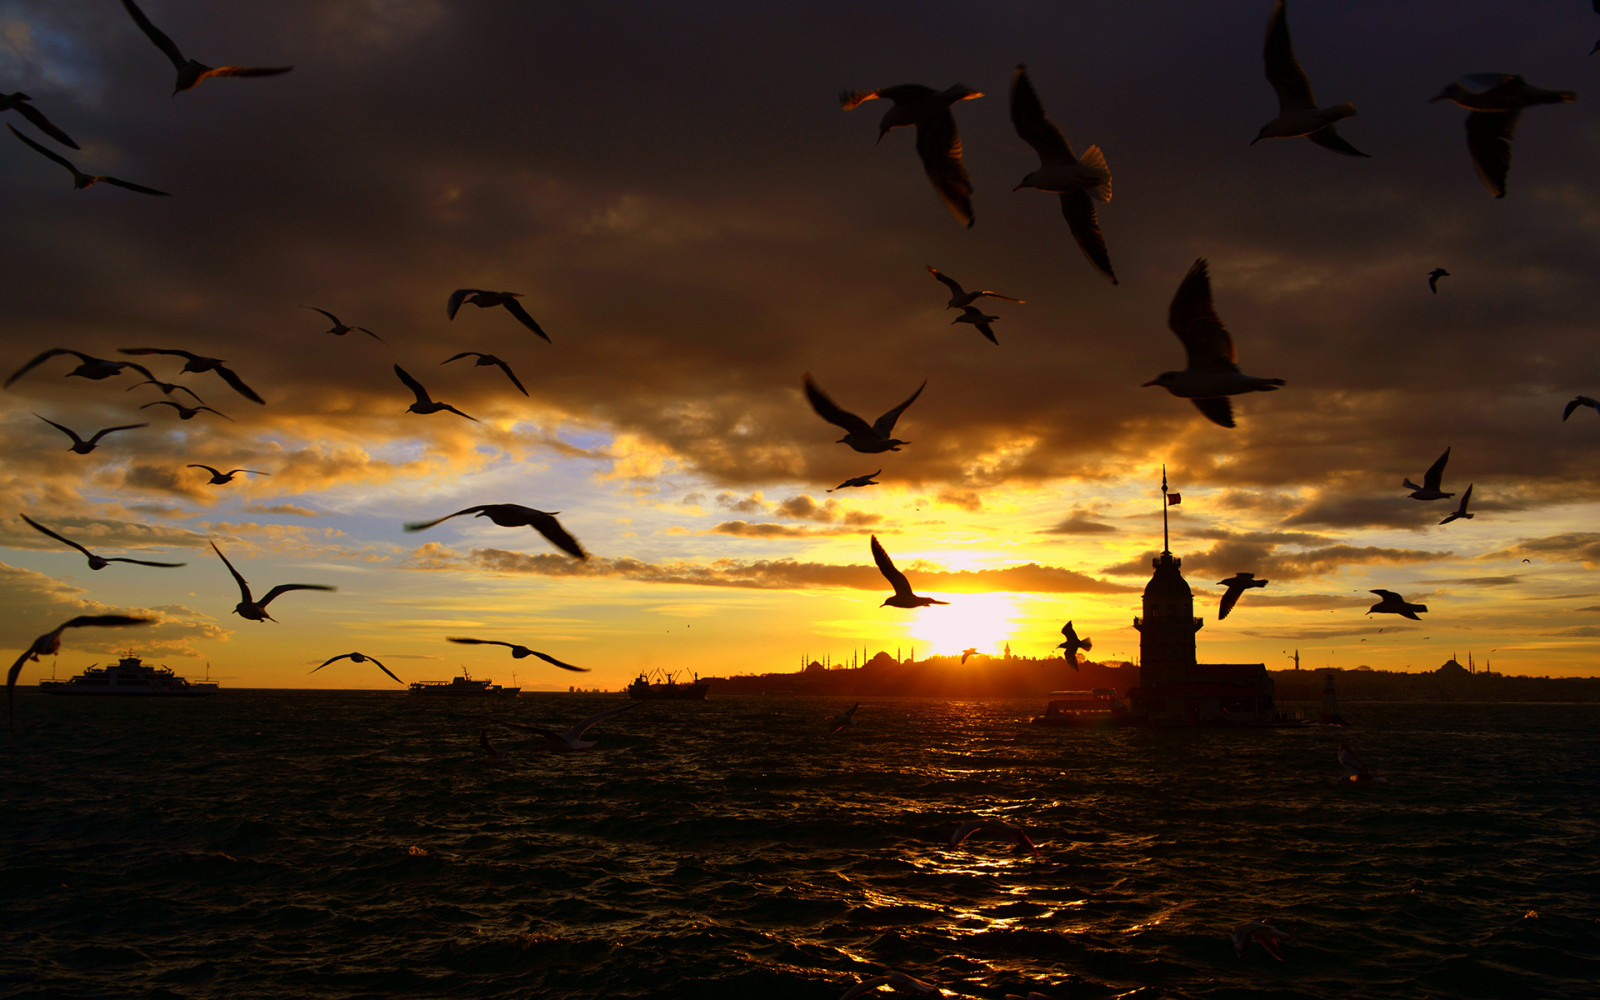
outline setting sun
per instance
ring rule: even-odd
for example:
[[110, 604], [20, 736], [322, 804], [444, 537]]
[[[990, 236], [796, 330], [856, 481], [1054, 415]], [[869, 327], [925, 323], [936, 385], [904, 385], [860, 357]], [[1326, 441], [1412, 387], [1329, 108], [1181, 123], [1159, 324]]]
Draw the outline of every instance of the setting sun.
[[967, 648], [975, 648], [980, 654], [999, 655], [1017, 630], [1020, 623], [1021, 614], [1012, 596], [1004, 593], [972, 593], [958, 595], [949, 606], [921, 609], [915, 622], [910, 628], [910, 634], [917, 644], [918, 656], [925, 647], [928, 655], [958, 655]]

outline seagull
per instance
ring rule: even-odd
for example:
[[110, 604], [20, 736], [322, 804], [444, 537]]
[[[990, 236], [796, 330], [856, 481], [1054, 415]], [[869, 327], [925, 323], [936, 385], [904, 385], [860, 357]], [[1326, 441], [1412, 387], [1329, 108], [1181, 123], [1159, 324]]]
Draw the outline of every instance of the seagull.
[[836, 490], [851, 487], [862, 487], [879, 484], [874, 481], [875, 477], [881, 474], [882, 468], [871, 474], [850, 478], [833, 488], [829, 488], [824, 492], [832, 492]]
[[1381, 589], [1375, 589], [1368, 591], [1380, 596], [1381, 600], [1372, 606], [1366, 614], [1377, 613], [1393, 613], [1413, 620], [1420, 621], [1417, 614], [1428, 610], [1426, 605], [1409, 603], [1398, 593]]
[[205, 79], [212, 77], [251, 77], [277, 75], [290, 71], [293, 67], [248, 67], [232, 66], [212, 67], [185, 57], [169, 37], [154, 26], [132, 0], [122, 0], [124, 6], [138, 27], [167, 57], [177, 69], [174, 94], [190, 89]]
[[507, 527], [530, 527], [537, 531], [556, 547], [581, 560], [589, 557], [580, 544], [555, 519], [557, 512], [547, 512], [516, 504], [504, 503], [473, 506], [429, 521], [405, 523], [405, 531], [421, 531], [451, 518], [466, 514], [472, 514], [477, 517], [487, 517], [496, 525]]
[[1436, 268], [1429, 272], [1427, 278], [1430, 289], [1434, 294], [1437, 294], [1437, 282], [1439, 278], [1450, 275], [1450, 272], [1443, 268]]
[[1229, 396], [1254, 391], [1273, 391], [1285, 383], [1283, 379], [1249, 376], [1240, 372], [1232, 339], [1214, 310], [1206, 259], [1200, 258], [1192, 265], [1175, 294], [1169, 309], [1169, 326], [1184, 345], [1187, 357], [1186, 370], [1164, 372], [1143, 386], [1162, 386], [1174, 395], [1187, 398], [1210, 420], [1224, 427], [1235, 427]]
[[233, 612], [247, 619], [260, 622], [268, 620], [275, 621], [266, 610], [266, 606], [282, 593], [295, 590], [307, 590], [334, 591], [338, 588], [326, 585], [288, 584], [275, 586], [258, 602], [254, 601], [247, 583], [212, 541], [211, 546], [227, 567], [237, 583], [242, 597]]
[[901, 973], [896, 972], [864, 980], [849, 989], [841, 996], [839, 1000], [851, 1000], [870, 993], [876, 995], [880, 986], [889, 986], [893, 993], [927, 997], [936, 997], [943, 996], [943, 992], [934, 986]]
[[815, 412], [825, 420], [845, 429], [848, 433], [836, 443], [846, 443], [857, 452], [870, 453], [900, 450], [898, 446], [911, 443], [890, 436], [899, 417], [918, 397], [927, 384], [926, 379], [908, 399], [883, 414], [870, 426], [860, 417], [841, 408], [817, 386], [809, 372], [803, 378], [805, 394]]
[[507, 757], [507, 752], [494, 746], [487, 736], [486, 730], [480, 730], [479, 744], [489, 763], [502, 763]]
[[347, 658], [354, 662], [371, 662], [398, 683], [405, 684], [376, 658], [357, 652], [351, 652], [329, 658], [309, 673], [314, 673], [334, 662]]
[[406, 411], [426, 415], [446, 410], [478, 423], [477, 419], [448, 404], [434, 401], [423, 386], [397, 363], [393, 366], [395, 372], [400, 379], [414, 394], [415, 400]]
[[7, 123], [7, 128], [20, 140], [43, 155], [64, 167], [73, 174], [74, 189], [81, 190], [101, 182], [140, 193], [161, 196], [170, 196], [170, 193], [147, 187], [106, 175], [93, 175], [82, 172], [72, 163], [62, 156], [43, 146], [19, 132], [12, 126]]
[[211, 412], [230, 421], [234, 419], [208, 406], [203, 405], [189, 407], [170, 400], [158, 400], [143, 405], [139, 408], [146, 408], [156, 405], [167, 405], [173, 407], [181, 420], [189, 420], [195, 417], [201, 411]]
[[1284, 960], [1277, 941], [1290, 939], [1290, 934], [1259, 921], [1247, 921], [1236, 925], [1231, 932], [1232, 943], [1237, 956], [1242, 959], [1245, 955], [1249, 942], [1254, 941], [1261, 945], [1264, 950], [1280, 961]]
[[101, 380], [118, 375], [126, 368], [131, 368], [143, 374], [151, 381], [155, 381], [151, 371], [136, 363], [101, 359], [71, 349], [53, 348], [41, 353], [13, 373], [3, 384], [7, 388], [24, 373], [52, 357], [63, 354], [71, 354], [80, 359], [80, 364], [64, 377], [81, 377], [92, 380]]
[[840, 712], [835, 716], [825, 735], [830, 736], [834, 735], [847, 727], [856, 725], [855, 713], [859, 708], [859, 701], [848, 709]]
[[13, 92], [8, 94], [0, 94], [0, 111], [15, 110], [36, 127], [60, 143], [74, 149], [80, 149], [79, 145], [64, 132], [52, 123], [44, 114], [28, 104], [31, 99], [26, 93]]
[[387, 343], [383, 338], [367, 328], [345, 324], [334, 314], [318, 307], [304, 306], [301, 307], [316, 311], [328, 318], [335, 325], [326, 332], [336, 336], [342, 336], [353, 331], [363, 332], [383, 343]]
[[1036, 847], [1020, 826], [992, 818], [970, 820], [960, 825], [952, 834], [949, 844], [952, 848], [958, 846], [978, 831], [1000, 834], [1010, 837], [1019, 845], [1028, 848], [1036, 858], [1040, 855]]
[[1577, 100], [1574, 91], [1550, 90], [1529, 86], [1519, 74], [1470, 74], [1466, 79], [1486, 89], [1473, 93], [1453, 81], [1428, 101], [1448, 100], [1470, 111], [1466, 121], [1468, 147], [1479, 176], [1495, 198], [1504, 198], [1506, 191], [1506, 180], [1511, 158], [1511, 143], [1520, 113], [1524, 108], [1539, 104], [1566, 103]]
[[68, 628], [92, 626], [102, 627], [135, 625], [149, 623], [155, 619], [123, 615], [103, 615], [99, 616], [79, 616], [65, 622], [52, 631], [38, 636], [10, 667], [6, 681], [8, 713], [8, 729], [14, 714], [14, 689], [22, 666], [30, 660], [37, 661], [44, 655], [52, 655], [59, 652], [63, 632]]
[[998, 315], [986, 315], [977, 308], [972, 306], [966, 306], [962, 314], [952, 321], [952, 326], [956, 323], [969, 323], [993, 343], [999, 344], [991, 328], [990, 323], [999, 319]]
[[1218, 620], [1225, 619], [1245, 590], [1254, 587], [1264, 587], [1269, 581], [1265, 579], [1255, 579], [1253, 573], [1243, 572], [1238, 572], [1232, 577], [1218, 582], [1218, 585], [1228, 587], [1221, 599]]
[[1040, 156], [1041, 168], [1025, 176], [1013, 190], [1031, 188], [1058, 193], [1063, 214], [1074, 237], [1092, 265], [1113, 283], [1117, 284], [1090, 195], [1108, 202], [1112, 196], [1111, 177], [1103, 155], [1097, 146], [1088, 147], [1081, 161], [1075, 157], [1070, 146], [1058, 127], [1047, 118], [1024, 66], [1019, 65], [1014, 72], [1010, 98], [1010, 114], [1015, 131]]
[[541, 329], [539, 325], [516, 300], [522, 293], [489, 291], [474, 289], [457, 289], [451, 294], [447, 303], [447, 317], [453, 320], [460, 306], [465, 302], [484, 308], [502, 306], [523, 324], [546, 341], [551, 342], [549, 336]]
[[961, 159], [962, 148], [951, 106], [960, 101], [982, 97], [982, 93], [958, 83], [940, 92], [919, 84], [906, 84], [873, 90], [840, 92], [842, 110], [850, 111], [866, 101], [878, 98], [889, 99], [892, 105], [881, 120], [878, 141], [894, 127], [916, 126], [916, 148], [927, 176], [950, 212], [967, 227], [973, 226], [972, 184]]
[[130, 391], [145, 384], [152, 384], [162, 391], [164, 395], [172, 395], [176, 390], [181, 390], [189, 394], [196, 403], [203, 403], [202, 399], [190, 387], [174, 382], [165, 382], [152, 377], [128, 387], [125, 391]]
[[964, 664], [969, 656], [977, 655], [978, 651], [975, 647], [968, 647], [961, 652], [961, 656], [960, 663]]
[[582, 739], [583, 734], [596, 723], [609, 716], [637, 707], [642, 701], [631, 701], [626, 704], [600, 712], [581, 721], [564, 733], [558, 733], [550, 729], [507, 722], [501, 724], [537, 733], [545, 737], [545, 749], [551, 752], [564, 753], [587, 751], [598, 744]]
[[1055, 647], [1065, 650], [1064, 654], [1065, 661], [1072, 665], [1075, 671], [1079, 669], [1078, 650], [1090, 650], [1092, 646], [1092, 640], [1085, 638], [1080, 639], [1075, 631], [1073, 622], [1069, 621], [1062, 627], [1061, 633], [1066, 640]]
[[121, 557], [103, 557], [96, 555], [83, 546], [32, 520], [24, 513], [21, 518], [37, 531], [79, 551], [87, 557], [90, 569], [96, 571], [103, 569], [112, 562], [123, 562], [155, 567], [169, 568], [184, 567], [187, 563], [177, 563], [157, 562]]
[[238, 375], [225, 366], [222, 359], [201, 356], [185, 350], [177, 349], [135, 348], [131, 349], [120, 349], [121, 353], [136, 355], [162, 354], [182, 357], [186, 359], [182, 372], [203, 373], [212, 370], [241, 395], [250, 400], [259, 404], [264, 404], [264, 400], [240, 379]]
[[475, 366], [498, 366], [525, 397], [529, 395], [523, 384], [519, 381], [507, 363], [495, 355], [472, 351], [463, 351], [445, 360], [441, 365], [469, 356], [476, 357]]
[[1356, 114], [1354, 104], [1346, 102], [1324, 108], [1317, 107], [1309, 80], [1292, 50], [1284, 0], [1277, 0], [1270, 16], [1264, 49], [1266, 75], [1279, 99], [1279, 115], [1263, 126], [1251, 144], [1266, 138], [1303, 136], [1326, 149], [1349, 156], [1368, 157], [1334, 132], [1333, 123]]
[[1025, 305], [1025, 300], [1018, 299], [988, 290], [968, 292], [956, 281], [931, 266], [926, 266], [927, 271], [950, 290], [951, 296], [947, 304], [947, 309], [967, 307], [983, 297], [993, 297]]
[[1444, 492], [1440, 490], [1443, 471], [1448, 460], [1451, 448], [1447, 447], [1445, 451], [1425, 472], [1423, 485], [1419, 486], [1408, 479], [1403, 479], [1403, 486], [1413, 491], [1409, 496], [1414, 499], [1423, 500], [1435, 500], [1454, 496], [1454, 492]]
[[894, 594], [883, 602], [880, 606], [891, 606], [910, 609], [935, 604], [943, 605], [947, 602], [914, 594], [905, 575], [897, 569], [874, 534], [871, 538], [871, 550], [878, 568], [894, 589]]
[[185, 467], [200, 468], [210, 473], [212, 477], [207, 484], [214, 485], [220, 485], [228, 483], [239, 473], [249, 473], [259, 475], [270, 475], [269, 473], [245, 469], [234, 469], [225, 473], [207, 465], [190, 463]]
[[1360, 784], [1389, 784], [1389, 778], [1374, 776], [1368, 767], [1347, 743], [1341, 742], [1338, 747], [1338, 762], [1347, 770], [1347, 778], [1350, 782]]
[[1600, 413], [1600, 400], [1578, 394], [1574, 399], [1567, 403], [1563, 412], [1563, 421], [1567, 420], [1579, 406], [1588, 406]]
[[459, 637], [447, 637], [447, 641], [463, 644], [487, 644], [500, 645], [509, 647], [512, 657], [518, 659], [533, 656], [565, 670], [577, 672], [590, 672], [590, 668], [577, 667], [558, 660], [546, 654], [521, 645], [495, 640], [487, 640]]
[[116, 431], [140, 428], [150, 426], [146, 423], [131, 425], [124, 425], [102, 429], [86, 440], [82, 438], [73, 430], [65, 426], [43, 417], [35, 413], [35, 416], [66, 434], [72, 439], [73, 443], [68, 450], [78, 454], [87, 454], [93, 451], [101, 438], [106, 435]]
[[1449, 514], [1438, 523], [1442, 525], [1461, 518], [1470, 519], [1476, 516], [1466, 510], [1472, 494], [1472, 483], [1469, 486], [1463, 494], [1456, 510]]

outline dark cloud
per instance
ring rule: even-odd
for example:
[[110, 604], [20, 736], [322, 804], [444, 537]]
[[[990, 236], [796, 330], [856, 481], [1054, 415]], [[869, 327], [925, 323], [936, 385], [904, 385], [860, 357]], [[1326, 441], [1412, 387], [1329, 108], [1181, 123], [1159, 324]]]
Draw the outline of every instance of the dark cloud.
[[1050, 528], [1042, 530], [1041, 534], [1102, 534], [1115, 533], [1117, 529], [1101, 521], [1093, 520], [1091, 516], [1082, 510], [1077, 510]]

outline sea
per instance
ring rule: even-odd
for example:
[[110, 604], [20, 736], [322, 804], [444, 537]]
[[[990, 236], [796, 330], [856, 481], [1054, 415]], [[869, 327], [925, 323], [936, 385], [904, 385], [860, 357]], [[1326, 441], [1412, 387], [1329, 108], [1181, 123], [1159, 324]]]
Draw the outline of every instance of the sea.
[[[9, 998], [726, 998], [835, 1000], [858, 983], [899, 971], [956, 997], [1131, 998], [1588, 998], [1600, 993], [1600, 704], [1343, 704], [1350, 726], [1254, 730], [1066, 730], [1029, 724], [1045, 706], [1033, 700], [863, 699], [852, 727], [825, 735], [849, 699], [780, 696], [641, 703], [590, 728], [593, 751], [559, 756], [512, 722], [561, 730], [626, 700], [620, 695], [555, 693], [466, 702], [375, 692], [226, 691], [210, 699], [56, 699], [22, 688], [0, 774], [0, 995]], [[1236, 956], [1229, 931], [1252, 919], [1288, 932], [1280, 961], [1255, 944]], [[949, 843], [960, 823], [988, 816], [1022, 826], [1039, 854], [1004, 836]], [[1345, 740], [1388, 785], [1352, 785], [1336, 757]], [[478, 747], [482, 730], [507, 757], [492, 764]]]

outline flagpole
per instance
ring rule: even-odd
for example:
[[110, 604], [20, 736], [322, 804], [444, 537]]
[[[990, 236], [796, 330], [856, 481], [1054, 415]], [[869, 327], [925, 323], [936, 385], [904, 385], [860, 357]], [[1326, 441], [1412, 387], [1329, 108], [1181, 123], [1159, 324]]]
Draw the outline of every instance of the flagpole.
[[1162, 486], [1161, 490], [1163, 517], [1163, 552], [1170, 555], [1170, 547], [1168, 531], [1168, 513], [1167, 509], [1169, 505], [1167, 476], [1164, 464], [1162, 470]]

